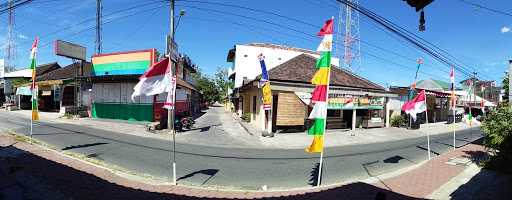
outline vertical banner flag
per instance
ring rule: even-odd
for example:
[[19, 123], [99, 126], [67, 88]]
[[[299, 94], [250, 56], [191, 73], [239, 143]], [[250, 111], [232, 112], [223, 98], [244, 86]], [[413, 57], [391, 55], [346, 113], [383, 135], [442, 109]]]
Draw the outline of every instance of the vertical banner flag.
[[270, 83], [267, 70], [266, 67], [263, 54], [259, 54], [261, 55], [258, 55], [258, 60], [259, 60], [262, 72], [262, 75], [260, 81], [260, 85], [262, 86], [263, 100], [263, 109], [266, 110], [271, 110], [272, 106], [272, 98], [271, 100], [272, 95], [271, 90]]
[[31, 87], [32, 95], [32, 120], [35, 121], [39, 120], [38, 109], [38, 89], [36, 83], [36, 57], [38, 41], [38, 40], [37, 36], [32, 46], [30, 57], [31, 61], [30, 69], [32, 70], [32, 83]]
[[314, 124], [308, 129], [308, 134], [314, 136], [312, 143], [309, 147], [304, 150], [307, 152], [314, 153], [323, 152], [323, 137], [325, 130], [327, 111], [327, 103], [329, 83], [330, 76], [332, 43], [333, 23], [333, 19], [326, 21], [317, 36], [323, 36], [323, 39], [317, 49], [318, 52], [320, 52], [320, 56], [316, 63], [316, 67], [317, 71], [311, 81], [316, 86], [312, 94], [311, 102], [314, 103], [313, 108], [309, 116], [310, 119], [314, 119]]

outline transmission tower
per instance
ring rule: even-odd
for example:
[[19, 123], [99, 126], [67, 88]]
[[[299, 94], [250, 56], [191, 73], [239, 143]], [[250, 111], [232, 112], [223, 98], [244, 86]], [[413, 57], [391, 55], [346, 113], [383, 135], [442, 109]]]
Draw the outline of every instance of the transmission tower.
[[[343, 39], [343, 44], [344, 50], [342, 60], [343, 58], [342, 66], [352, 72], [356, 73], [360, 70], [361, 66], [360, 40], [360, 33], [359, 12], [355, 11], [349, 6], [345, 6], [340, 3], [339, 6], [339, 21], [337, 39], [337, 48], [338, 56], [341, 56], [340, 47], [342, 37]], [[358, 0], [348, 0], [353, 4], [358, 5]], [[342, 36], [341, 33], [345, 34]]]
[[8, 72], [14, 71], [16, 66], [16, 51], [15, 36], [16, 38], [14, 31], [15, 30], [14, 26], [15, 26], [13, 1], [9, 0], [8, 3], [8, 16], [7, 39], [5, 47], [5, 55], [6, 59], [5, 64], [5, 71]]

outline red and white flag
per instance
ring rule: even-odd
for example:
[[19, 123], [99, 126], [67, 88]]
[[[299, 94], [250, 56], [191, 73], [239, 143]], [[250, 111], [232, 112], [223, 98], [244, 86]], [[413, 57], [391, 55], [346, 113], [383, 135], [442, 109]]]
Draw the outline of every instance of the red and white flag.
[[133, 102], [135, 97], [143, 95], [146, 96], [150, 96], [167, 92], [169, 93], [166, 103], [164, 103], [164, 107], [170, 109], [167, 107], [172, 106], [174, 98], [173, 98], [176, 85], [175, 86], [176, 81], [175, 77], [172, 73], [172, 62], [169, 62], [169, 58], [166, 58], [154, 64], [139, 78], [139, 82], [135, 85], [134, 90], [131, 97]]
[[404, 110], [408, 115], [409, 113], [415, 122], [416, 120], [416, 114], [419, 113], [424, 112], [427, 110], [426, 103], [426, 97], [425, 92], [423, 89], [412, 101], [408, 101], [402, 106], [402, 110]]

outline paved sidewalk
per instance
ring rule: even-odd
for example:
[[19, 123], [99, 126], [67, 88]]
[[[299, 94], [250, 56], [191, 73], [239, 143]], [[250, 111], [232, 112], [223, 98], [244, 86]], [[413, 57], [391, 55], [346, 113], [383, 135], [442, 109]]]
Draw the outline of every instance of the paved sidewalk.
[[[410, 171], [394, 177], [381, 180], [378, 176], [375, 185], [381, 188], [412, 197], [418, 198], [447, 199], [509, 199], [511, 192], [508, 188], [512, 185], [512, 178], [500, 175], [495, 172], [486, 171], [489, 175], [481, 175], [486, 178], [478, 178], [472, 181], [474, 185], [464, 188], [463, 180], [473, 179], [481, 170], [473, 162], [486, 158], [488, 155], [484, 147], [477, 144], [470, 144], [441, 155]], [[493, 180], [496, 183], [492, 184]]]
[[[386, 128], [358, 129], [354, 130], [327, 130], [324, 137], [324, 146], [327, 147], [375, 143], [390, 141], [394, 141], [422, 137], [426, 137], [428, 132], [431, 136], [442, 134], [452, 133], [452, 125], [445, 124], [445, 122], [438, 122], [440, 123], [422, 124], [420, 129], [416, 130], [408, 130], [404, 128], [398, 128], [394, 127]], [[284, 149], [290, 149], [305, 148], [305, 145], [311, 143], [312, 137], [306, 134], [308, 132], [301, 132], [297, 133], [286, 133], [276, 134], [274, 138], [260, 137], [261, 144], [267, 148]], [[475, 134], [480, 131], [479, 128], [474, 126], [471, 129], [466, 123], [456, 123], [456, 132], [474, 130]]]
[[471, 164], [461, 173], [453, 178], [427, 197], [431, 199], [491, 199], [495, 200], [504, 199], [502, 200], [509, 199], [512, 197], [512, 179], [512, 175], [508, 175], [489, 170], [482, 169], [475, 164]]

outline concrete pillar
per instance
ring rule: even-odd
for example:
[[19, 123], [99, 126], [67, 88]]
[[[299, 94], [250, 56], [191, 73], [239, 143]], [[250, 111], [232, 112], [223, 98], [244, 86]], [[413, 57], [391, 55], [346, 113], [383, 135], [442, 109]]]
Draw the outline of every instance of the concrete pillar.
[[356, 121], [357, 117], [356, 117], [357, 115], [356, 114], [357, 110], [355, 109], [353, 109], [352, 120], [352, 130], [355, 130], [356, 128]]
[[390, 127], [390, 104], [389, 97], [386, 97], [385, 100], [386, 100], [385, 107], [386, 111], [384, 112], [386, 112], [385, 117], [385, 125], [386, 127]]

